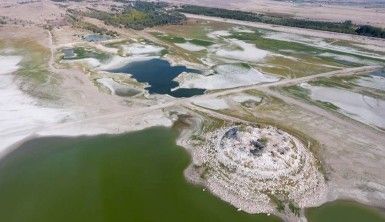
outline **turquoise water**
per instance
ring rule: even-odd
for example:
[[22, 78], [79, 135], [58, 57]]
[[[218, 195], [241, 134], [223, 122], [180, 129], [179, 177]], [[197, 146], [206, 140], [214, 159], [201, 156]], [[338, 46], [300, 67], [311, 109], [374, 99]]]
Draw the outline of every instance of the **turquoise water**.
[[0, 221], [9, 222], [172, 222], [268, 222], [279, 221], [276, 217], [264, 215], [251, 215], [241, 212], [198, 187], [187, 183], [183, 175], [183, 171], [188, 165], [190, 160], [188, 155], [182, 148], [175, 145], [176, 133], [166, 128], [155, 128], [120, 136], [102, 136], [86, 138], [44, 138], [32, 140], [27, 142], [0, 162]]
[[184, 72], [199, 73], [199, 71], [194, 69], [190, 69], [185, 66], [172, 66], [167, 60], [159, 59], [151, 59], [149, 60], [132, 62], [120, 68], [108, 71], [120, 73], [127, 73], [132, 75], [136, 80], [140, 82], [147, 83], [150, 85], [147, 89], [150, 94], [166, 94], [170, 95], [174, 97], [190, 97], [196, 95], [200, 95], [204, 93], [205, 89], [180, 89], [173, 91], [171, 90], [179, 85], [176, 81], [172, 81], [175, 77]]

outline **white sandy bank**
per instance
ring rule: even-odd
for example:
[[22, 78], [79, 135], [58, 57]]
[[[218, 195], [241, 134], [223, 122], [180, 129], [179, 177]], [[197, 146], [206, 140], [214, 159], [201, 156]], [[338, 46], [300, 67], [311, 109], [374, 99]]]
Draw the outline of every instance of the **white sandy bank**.
[[379, 76], [372, 75], [368, 76], [364, 76], [357, 80], [356, 83], [357, 84], [361, 86], [375, 89], [385, 91], [385, 77]]
[[206, 49], [206, 47], [202, 46], [196, 45], [190, 42], [187, 42], [183, 43], [175, 43], [175, 45], [183, 49], [188, 51], [195, 52], [201, 51]]
[[200, 99], [199, 98], [193, 100], [193, 103], [199, 106], [200, 106], [211, 109], [216, 110], [226, 109], [230, 107], [229, 106], [226, 101], [227, 100], [219, 98], [215, 98], [207, 99], [208, 98]]
[[18, 65], [23, 58], [20, 56], [0, 56], [0, 75], [1, 79], [0, 84], [0, 156], [4, 154], [6, 148], [20, 140], [27, 137], [32, 134], [38, 129], [44, 128], [45, 125], [63, 121], [69, 114], [68, 112], [59, 109], [44, 107], [40, 105], [38, 101], [21, 91], [18, 87], [15, 80], [15, 76], [11, 74], [19, 68]]
[[225, 65], [221, 65], [216, 68], [217, 74], [207, 76], [188, 73], [184, 73], [178, 76], [175, 80], [179, 82], [179, 88], [201, 88], [210, 90], [219, 89], [232, 88], [242, 86], [250, 85], [267, 82], [274, 82], [279, 80], [277, 77], [266, 75], [252, 68], [246, 68], [236, 65], [227, 64]]
[[[88, 135], [113, 134], [139, 130], [154, 126], [171, 126], [173, 121], [159, 109], [149, 107], [145, 107], [139, 110], [134, 109], [130, 110], [129, 109], [117, 111], [99, 113], [98, 110], [108, 109], [110, 107], [89, 107], [79, 103], [77, 107], [70, 106], [65, 109], [51, 106], [25, 93], [19, 89], [14, 72], [19, 68], [18, 65], [23, 58], [20, 56], [0, 56], [0, 65], [2, 68], [0, 74], [0, 158], [12, 150], [12, 147], [16, 148], [17, 143], [35, 136], [73, 136]], [[127, 107], [122, 105], [122, 109]], [[94, 113], [89, 115], [88, 113]]]
[[269, 53], [269, 52], [265, 50], [259, 49], [253, 44], [244, 42], [244, 41], [239, 40], [235, 39], [227, 39], [229, 40], [225, 40], [231, 45], [236, 47], [239, 49], [227, 49], [222, 46], [217, 49], [214, 48], [213, 51], [215, 51], [215, 55], [219, 57], [222, 57], [227, 59], [231, 59], [243, 61], [256, 62], [261, 60], [266, 57]]
[[368, 96], [342, 89], [328, 87], [316, 86], [312, 86], [308, 84], [302, 84], [301, 86], [305, 88], [310, 90], [310, 96], [313, 100], [317, 100], [331, 103], [340, 108], [340, 112], [350, 117], [351, 118], [369, 125], [377, 126], [385, 129], [385, 101]]
[[122, 46], [124, 53], [130, 55], [135, 55], [152, 54], [160, 54], [161, 52], [164, 48], [159, 46], [152, 45], [143, 43], [133, 43], [131, 44]]

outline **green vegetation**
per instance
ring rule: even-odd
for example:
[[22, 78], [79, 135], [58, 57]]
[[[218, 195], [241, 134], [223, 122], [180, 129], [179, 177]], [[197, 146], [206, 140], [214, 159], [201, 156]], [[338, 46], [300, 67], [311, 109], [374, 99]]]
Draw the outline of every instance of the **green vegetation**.
[[214, 43], [213, 42], [204, 40], [197, 39], [193, 39], [189, 41], [190, 43], [201, 46], [208, 47], [206, 46], [210, 46]]
[[331, 62], [332, 61], [337, 64], [352, 66], [360, 66], [352, 62], [342, 61], [337, 61], [333, 58], [322, 57], [318, 54], [325, 53], [331, 53], [341, 55], [353, 56], [360, 59], [365, 59], [380, 62], [385, 62], [381, 59], [367, 57], [364, 55], [359, 55], [330, 49], [326, 49], [301, 43], [296, 42], [265, 38], [263, 34], [258, 30], [253, 33], [236, 32], [230, 33], [232, 34], [226, 38], [233, 38], [244, 41], [247, 41], [255, 44], [257, 48], [276, 52], [282, 54], [290, 55], [293, 53], [287, 52], [289, 50], [304, 55], [309, 54], [318, 58]]
[[285, 211], [287, 206], [292, 213], [297, 216], [300, 216], [300, 210], [301, 210], [296, 204], [291, 201], [288, 201], [287, 198], [278, 197], [278, 195], [275, 195], [270, 193], [266, 193], [269, 197], [270, 199], [276, 206], [277, 211], [282, 213], [283, 212]]
[[198, 39], [186, 40], [185, 38], [178, 36], [174, 35], [170, 35], [156, 32], [152, 32], [151, 34], [160, 39], [166, 42], [173, 43], [184, 43], [189, 42], [193, 44], [206, 47], [211, 45], [214, 44], [213, 42], [205, 40]]
[[291, 203], [290, 201], [288, 206], [290, 210], [294, 215], [299, 216], [300, 216], [300, 210], [301, 210], [297, 205], [292, 202]]
[[115, 41], [106, 43], [104, 44], [106, 47], [117, 48], [119, 49], [120, 48], [122, 47], [120, 46], [125, 44], [130, 43], [130, 41], [125, 39], [123, 40]]
[[[319, 73], [333, 71], [340, 68], [361, 66], [361, 64], [343, 59], [344, 56], [354, 57], [358, 61], [364, 61], [376, 63], [383, 63], [383, 59], [367, 57], [364, 55], [353, 54], [349, 52], [345, 52], [336, 50], [323, 48], [316, 45], [311, 45], [307, 43], [302, 43], [266, 38], [263, 30], [258, 30], [253, 33], [236, 32], [232, 32], [230, 36], [223, 37], [231, 39], [233, 38], [254, 44], [257, 48], [277, 53], [278, 54], [290, 56], [291, 57], [278, 57], [274, 56], [266, 58], [266, 62], [270, 65], [256, 64], [256, 65], [262, 72], [289, 77], [290, 78], [296, 78]], [[341, 59], [336, 59], [331, 56], [322, 56], [325, 54], [332, 54], [337, 56], [341, 55]]]
[[282, 53], [282, 50], [291, 50], [303, 53], [307, 53], [315, 55], [321, 51], [321, 49], [309, 46], [299, 43], [272, 39], [264, 38], [261, 34], [257, 32], [253, 33], [242, 33], [236, 32], [227, 38], [235, 38], [240, 40], [247, 41], [254, 43], [258, 48]]
[[50, 73], [48, 70], [47, 64], [49, 57], [49, 50], [45, 48], [39, 44], [27, 40], [23, 41], [17, 41], [10, 47], [14, 47], [16, 50], [16, 54], [24, 55], [20, 64], [20, 68], [17, 72], [18, 75], [26, 79], [25, 83], [27, 84], [28, 82], [32, 85], [31, 88], [32, 89], [37, 85], [43, 84], [47, 82], [49, 78]]
[[93, 9], [88, 7], [89, 12], [84, 14], [86, 16], [98, 19], [104, 21], [108, 25], [113, 25], [111, 26], [130, 28], [134, 29], [139, 30], [143, 29], [147, 27], [152, 27], [161, 25], [172, 24], [179, 24], [183, 23], [187, 19], [184, 15], [176, 11], [172, 10], [168, 10], [165, 8], [169, 5], [159, 2], [149, 2], [135, 1], [129, 6], [120, 12], [112, 13]]
[[[385, 96], [384, 91], [369, 87], [364, 87], [357, 84], [356, 81], [362, 76], [353, 75], [355, 76], [331, 77], [327, 77], [319, 78], [316, 80], [308, 82], [313, 85], [329, 87], [336, 87], [356, 92], [360, 94], [379, 99], [385, 99]], [[335, 109], [336, 108], [333, 104], [327, 103], [323, 104], [329, 108]]]
[[178, 10], [181, 12], [211, 16], [246, 21], [267, 23], [270, 24], [288, 26], [320, 30], [353, 34], [362, 35], [381, 38], [385, 38], [385, 30], [379, 28], [366, 25], [362, 26], [358, 26], [354, 25], [351, 21], [339, 22], [335, 22], [315, 21], [292, 18], [275, 16], [265, 14], [261, 14], [236, 10], [232, 10], [191, 5], [184, 5]]
[[356, 76], [352, 76], [338, 77], [332, 76], [334, 77], [322, 77], [310, 82], [309, 83], [313, 85], [329, 87], [338, 87], [346, 89], [351, 89], [353, 88], [353, 84], [349, 81], [354, 80], [358, 78]]
[[298, 98], [299, 98], [310, 101], [311, 100], [309, 96], [310, 91], [309, 90], [302, 87], [298, 85], [291, 85], [293, 86], [283, 87], [283, 89], [292, 95]]
[[57, 99], [57, 95], [55, 91], [55, 86], [59, 81], [58, 77], [53, 73], [51, 73], [47, 64], [50, 56], [50, 51], [46, 48], [38, 43], [29, 39], [19, 39], [11, 41], [4, 42], [0, 42], [0, 47], [12, 48], [15, 51], [10, 54], [15, 55], [21, 55], [23, 58], [19, 64], [19, 68], [16, 72], [18, 79], [20, 82], [20, 89], [32, 96], [37, 97], [44, 100], [52, 100]]
[[[310, 92], [309, 90], [297, 85], [295, 85], [291, 86], [283, 87], [282, 89], [287, 92], [291, 95], [295, 97], [299, 98], [305, 101], [318, 106], [325, 109], [334, 111], [338, 111], [339, 109], [339, 107], [329, 102], [327, 102], [316, 100], [312, 100], [309, 96]], [[330, 84], [332, 83], [327, 83]]]
[[321, 105], [320, 106], [327, 109], [336, 111], [340, 109], [340, 108], [332, 103], [328, 102], [320, 101], [321, 100], [316, 100], [317, 103]]
[[84, 47], [76, 47], [75, 49], [74, 47], [74, 52], [77, 56], [79, 59], [84, 58], [95, 58], [102, 61], [105, 60], [107, 60], [109, 57], [109, 55], [105, 53], [101, 52], [98, 52], [83, 48]]
[[279, 212], [283, 212], [285, 209], [285, 205], [284, 201], [279, 198], [275, 195], [269, 193], [266, 195], [268, 195], [270, 199], [276, 206], [277, 211]]
[[357, 34], [367, 36], [374, 37], [385, 38], [385, 30], [377, 27], [375, 27], [368, 25], [363, 25], [356, 29], [356, 33], [359, 33]]
[[162, 40], [166, 42], [173, 43], [185, 43], [188, 41], [186, 40], [185, 39], [185, 38], [177, 36], [171, 35], [167, 35], [159, 33], [152, 33], [153, 35]]
[[102, 62], [108, 60], [110, 57], [110, 55], [106, 53], [82, 47], [76, 47], [73, 49], [76, 56], [76, 57], [68, 59], [68, 60], [79, 59], [90, 58], [94, 58]]

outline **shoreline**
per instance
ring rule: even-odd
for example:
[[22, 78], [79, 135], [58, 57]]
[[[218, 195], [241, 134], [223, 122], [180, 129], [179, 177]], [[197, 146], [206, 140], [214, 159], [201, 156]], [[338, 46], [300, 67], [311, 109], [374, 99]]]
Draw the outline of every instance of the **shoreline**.
[[[327, 183], [327, 192], [326, 199], [315, 206], [303, 208], [301, 211], [301, 216], [297, 217], [293, 215], [289, 215], [279, 212], [274, 208], [268, 213], [263, 213], [267, 215], [272, 214], [280, 218], [284, 221], [294, 222], [300, 219], [304, 222], [307, 222], [306, 212], [310, 209], [314, 208], [318, 208], [327, 204], [331, 204], [337, 202], [349, 203], [350, 202], [359, 206], [365, 209], [381, 211], [385, 216], [385, 208], [378, 203], [368, 202], [370, 201], [364, 201], [358, 197], [349, 196], [341, 194], [342, 195], [331, 195], [331, 189]], [[208, 189], [207, 185], [204, 180], [202, 180], [196, 170], [193, 169], [193, 148], [188, 142], [191, 136], [194, 132], [194, 127], [190, 127], [182, 130], [176, 140], [176, 144], [181, 147], [187, 152], [190, 157], [190, 163], [183, 172], [185, 178], [188, 182], [203, 188], [203, 191], [207, 191], [211, 193], [210, 194], [215, 196], [235, 208], [238, 207], [232, 203], [228, 200], [224, 199], [222, 196], [217, 194], [210, 189]], [[242, 209], [242, 210], [250, 214], [262, 214], [260, 213], [252, 212]], [[193, 118], [196, 120], [194, 124], [199, 123], [199, 118]]]
[[[292, 222], [298, 221], [299, 218], [303, 221], [307, 221], [303, 210], [298, 217], [289, 211], [279, 212], [276, 207], [270, 204], [266, 204], [271, 200], [267, 200], [262, 204], [257, 204], [256, 202], [244, 200], [239, 194], [231, 194], [227, 188], [227, 187], [218, 183], [212, 183], [204, 179], [202, 179], [200, 174], [196, 168], [194, 168], [194, 162], [201, 161], [197, 159], [204, 158], [195, 149], [198, 148], [193, 146], [189, 142], [192, 136], [196, 130], [199, 130], [199, 125], [203, 123], [204, 120], [198, 115], [194, 115], [193, 120], [189, 122], [194, 126], [182, 130], [179, 135], [176, 141], [177, 145], [184, 148], [184, 150], [190, 155], [190, 163], [183, 172], [185, 178], [188, 182], [203, 188], [203, 191], [207, 191], [218, 198], [237, 209], [239, 211], [243, 211], [249, 214], [263, 214], [268, 215], [272, 214], [279, 217], [285, 221]], [[322, 199], [324, 200], [312, 206], [313, 207], [318, 207], [330, 201], [329, 199]], [[325, 195], [328, 191], [328, 187], [326, 183]], [[301, 209], [306, 209], [309, 207], [303, 208]]]
[[[207, 189], [207, 185], [204, 181], [200, 179], [197, 173], [193, 168], [193, 160], [192, 147], [187, 142], [187, 141], [195, 130], [199, 127], [200, 118], [196, 118], [192, 121], [193, 127], [185, 128], [178, 132], [178, 135], [175, 141], [176, 145], [182, 148], [190, 156], [190, 162], [183, 172], [186, 182], [202, 187], [203, 191], [208, 191], [212, 195], [220, 199], [235, 208], [237, 208], [235, 204], [226, 199], [222, 198], [222, 196], [215, 193], [210, 189]], [[80, 137], [95, 137], [109, 135], [113, 136], [126, 134], [128, 133], [146, 130], [153, 127], [161, 127], [172, 128], [176, 121], [173, 121], [173, 124], [169, 125], [158, 125], [142, 126], [141, 128], [118, 132], [93, 133], [85, 134], [60, 134], [62, 133], [42, 134], [37, 133], [30, 135], [8, 147], [6, 153], [2, 153], [0, 157], [0, 161], [18, 148], [25, 142], [39, 138], [50, 137], [75, 138]], [[303, 212], [305, 212], [311, 208], [317, 208], [326, 204], [340, 201], [345, 202], [352, 202], [353, 204], [362, 205], [362, 207], [370, 209], [382, 210], [381, 206], [369, 203], [363, 203], [361, 199], [339, 197], [327, 195], [327, 199], [323, 202], [312, 207], [303, 208]], [[263, 214], [268, 215], [272, 214], [281, 218], [285, 221], [296, 221], [300, 218], [303, 221], [307, 221], [303, 214], [299, 217], [287, 215], [278, 212], [273, 207], [271, 211], [262, 213]], [[260, 213], [241, 209], [245, 212], [251, 214], [262, 214]]]

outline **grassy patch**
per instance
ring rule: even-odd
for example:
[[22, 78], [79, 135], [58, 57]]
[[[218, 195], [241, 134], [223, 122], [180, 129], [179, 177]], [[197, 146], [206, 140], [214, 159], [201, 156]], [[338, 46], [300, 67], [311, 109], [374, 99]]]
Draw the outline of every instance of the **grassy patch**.
[[106, 24], [118, 27], [133, 28], [131, 29], [141, 30], [148, 27], [152, 27], [161, 25], [174, 24], [182, 24], [187, 18], [182, 14], [173, 10], [169, 10], [167, 3], [158, 2], [154, 2], [134, 1], [129, 4], [126, 4], [123, 11], [115, 11], [114, 13], [88, 8], [88, 12], [86, 13], [80, 11], [72, 10], [67, 10], [73, 17], [86, 16], [98, 19], [102, 21]]
[[50, 74], [47, 65], [50, 55], [50, 51], [46, 48], [37, 43], [26, 40], [24, 41], [18, 41], [14, 42], [11, 47], [16, 49], [16, 54], [24, 56], [20, 63], [20, 67], [17, 73], [21, 77], [25, 78], [26, 82], [29, 82], [33, 84], [42, 84], [47, 82]]
[[129, 40], [122, 40], [120, 41], [116, 41], [104, 44], [106, 47], [116, 48], [120, 48], [121, 45], [129, 43]]
[[76, 56], [76, 57], [69, 59], [72, 60], [88, 58], [94, 58], [100, 61], [105, 61], [109, 59], [110, 57], [110, 55], [106, 53], [82, 47], [76, 47], [73, 49]]
[[253, 40], [253, 42], [258, 48], [276, 52], [278, 52], [282, 53], [282, 50], [289, 50], [298, 52], [303, 53], [315, 55], [322, 52], [323, 51], [314, 47], [308, 46], [300, 43], [277, 40], [265, 38], [260, 38], [258, 37]]
[[208, 46], [212, 46], [210, 45], [215, 44], [213, 42], [204, 40], [197, 39], [193, 39], [189, 41], [191, 43], [195, 45], [207, 47]]
[[301, 210], [297, 205], [292, 202], [291, 203], [290, 201], [288, 206], [290, 210], [294, 215], [299, 216], [300, 216], [300, 210]]
[[325, 109], [333, 110], [334, 111], [338, 111], [339, 109], [339, 107], [333, 104], [333, 103], [321, 101], [317, 100], [316, 103], [320, 104], [319, 106]]
[[19, 64], [19, 69], [15, 73], [20, 81], [20, 89], [32, 96], [37, 97], [41, 99], [52, 100], [57, 99], [57, 95], [55, 91], [55, 86], [58, 82], [58, 78], [55, 74], [50, 72], [48, 65], [48, 62], [50, 58], [50, 51], [49, 49], [30, 39], [19, 39], [15, 40], [10, 40], [6, 42], [3, 42], [2, 47], [9, 48], [15, 50], [9, 54], [14, 55], [18, 55], [22, 56], [22, 60]]
[[339, 111], [339, 107], [329, 102], [327, 102], [316, 100], [312, 100], [309, 95], [310, 94], [310, 90], [297, 85], [292, 85], [294, 86], [283, 87], [283, 90], [287, 92], [293, 96], [303, 100], [309, 103], [320, 107], [324, 109], [335, 111]]
[[329, 87], [338, 87], [346, 89], [351, 89], [353, 88], [353, 84], [349, 82], [352, 80], [354, 80], [358, 77], [352, 76], [351, 77], [345, 76], [347, 77], [321, 77], [314, 81], [310, 81], [309, 83], [313, 85]]
[[188, 41], [186, 40], [185, 39], [185, 38], [177, 36], [171, 35], [158, 35], [157, 37], [166, 42], [173, 43], [185, 43]]
[[309, 96], [310, 92], [309, 90], [297, 85], [292, 85], [294, 86], [283, 87], [283, 89], [292, 95], [299, 98], [310, 101], [311, 100]]
[[285, 204], [284, 201], [279, 198], [275, 195], [271, 194], [267, 194], [272, 202], [276, 205], [276, 208], [278, 212], [284, 212], [285, 208]]

